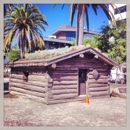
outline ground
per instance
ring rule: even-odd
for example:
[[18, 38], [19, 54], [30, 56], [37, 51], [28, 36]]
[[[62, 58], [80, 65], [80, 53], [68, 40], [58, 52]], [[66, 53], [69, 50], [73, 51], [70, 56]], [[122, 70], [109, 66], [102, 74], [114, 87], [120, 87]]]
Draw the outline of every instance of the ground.
[[[24, 97], [19, 97], [9, 94], [8, 95], [7, 85], [8, 79], [4, 79], [4, 88], [5, 86], [4, 95], [4, 126], [117, 126], [121, 127], [122, 126], [126, 126], [126, 98], [113, 97], [109, 98], [95, 99], [89, 99], [90, 103], [86, 104], [83, 100], [83, 102], [74, 102], [58, 104], [48, 105], [37, 102]], [[120, 85], [118, 85], [110, 85], [111, 87], [110, 91], [111, 91], [116, 87]]]
[[24, 97], [20, 97], [12, 96], [6, 94], [4, 100], [4, 126], [126, 126], [126, 99], [117, 97], [114, 97], [102, 99], [90, 99], [90, 103], [88, 105], [84, 102], [74, 102], [58, 104], [51, 105], [47, 105], [34, 101], [28, 99]]

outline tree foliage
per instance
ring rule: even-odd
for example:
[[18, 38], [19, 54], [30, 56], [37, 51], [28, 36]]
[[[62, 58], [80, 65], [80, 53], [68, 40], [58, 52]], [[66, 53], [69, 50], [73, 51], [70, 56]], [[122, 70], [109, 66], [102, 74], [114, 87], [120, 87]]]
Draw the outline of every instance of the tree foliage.
[[24, 58], [25, 50], [25, 46], [28, 47], [28, 50], [31, 51], [32, 42], [30, 41], [33, 41], [33, 44], [36, 46], [38, 42], [42, 47], [44, 44], [44, 42], [43, 37], [41, 31], [41, 30], [45, 31], [45, 29], [44, 25], [48, 25], [45, 17], [36, 6], [29, 4], [19, 4], [15, 5], [12, 5], [10, 9], [11, 10], [7, 10], [5, 15], [4, 22], [4, 48], [6, 51], [8, 47], [10, 50], [10, 46], [13, 40], [15, 40], [18, 44], [21, 50], [21, 58]]
[[12, 49], [8, 52], [8, 56], [10, 61], [14, 61], [20, 59], [20, 50]]
[[120, 20], [118, 20], [117, 23], [117, 28], [112, 28], [112, 27], [107, 25], [103, 25], [100, 29], [102, 34], [98, 36], [98, 35], [93, 38], [95, 39], [86, 39], [84, 40], [84, 44], [89, 44], [94, 47], [98, 48], [109, 57], [115, 61], [119, 63], [127, 62], [126, 61], [126, 23], [124, 21]]
[[[85, 38], [83, 41], [83, 45], [85, 46], [90, 45], [95, 48], [99, 47], [98, 46], [97, 43], [98, 45], [98, 41], [96, 40], [98, 40], [98, 36], [96, 35], [95, 34], [94, 38]], [[76, 45], [76, 40], [72, 40], [72, 41], [71, 45], [74, 46]]]
[[109, 57], [115, 61], [119, 63], [126, 62], [126, 22], [122, 20], [117, 20], [117, 28], [113, 28], [109, 26], [102, 26], [101, 28], [103, 35], [99, 36], [97, 40], [98, 40], [98, 48], [103, 52], [107, 54], [108, 56]]

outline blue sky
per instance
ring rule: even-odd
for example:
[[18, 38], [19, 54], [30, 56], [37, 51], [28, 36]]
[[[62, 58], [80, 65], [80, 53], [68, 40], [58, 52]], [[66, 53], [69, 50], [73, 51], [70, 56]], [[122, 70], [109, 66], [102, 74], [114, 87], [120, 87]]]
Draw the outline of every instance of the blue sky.
[[[57, 4], [53, 10], [53, 5], [55, 4], [35, 4], [46, 17], [46, 20], [48, 24], [48, 26], [45, 26], [46, 32], [43, 32], [43, 37], [48, 37], [57, 27], [65, 25], [71, 25], [70, 17], [69, 12], [69, 4], [66, 4], [62, 10], [62, 4]], [[99, 32], [100, 31], [99, 29], [102, 25], [107, 24], [108, 24], [108, 20], [105, 14], [101, 8], [98, 8], [98, 15], [95, 14], [91, 7], [90, 7], [88, 11], [89, 13], [89, 26], [90, 30], [94, 30]], [[74, 18], [73, 25], [74, 26], [76, 26], [76, 13]], [[84, 23], [85, 25], [84, 26], [86, 27], [86, 21]], [[105, 20], [105, 24], [104, 22]]]

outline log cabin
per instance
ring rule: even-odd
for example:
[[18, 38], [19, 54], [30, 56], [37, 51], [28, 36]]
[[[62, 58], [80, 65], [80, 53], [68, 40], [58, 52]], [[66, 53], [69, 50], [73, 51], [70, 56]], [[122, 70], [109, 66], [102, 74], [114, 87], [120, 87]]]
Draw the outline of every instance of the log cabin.
[[[110, 71], [113, 66], [118, 66], [118, 64], [109, 58], [98, 50], [90, 46], [85, 47], [83, 46], [76, 46], [78, 47], [73, 47], [58, 49], [59, 53], [54, 54], [54, 50], [44, 51], [43, 55], [41, 51], [37, 52], [37, 55], [31, 54], [26, 54], [25, 59], [23, 60], [19, 60], [14, 62], [10, 62], [9, 66], [11, 67], [11, 72], [9, 84], [9, 89], [11, 94], [22, 95], [26, 96], [31, 99], [39, 101], [46, 104], [50, 104], [70, 102], [77, 101], [85, 101], [86, 94], [90, 98], [103, 98], [110, 97], [110, 89], [108, 81], [110, 75]], [[65, 49], [64, 53], [60, 53]]]

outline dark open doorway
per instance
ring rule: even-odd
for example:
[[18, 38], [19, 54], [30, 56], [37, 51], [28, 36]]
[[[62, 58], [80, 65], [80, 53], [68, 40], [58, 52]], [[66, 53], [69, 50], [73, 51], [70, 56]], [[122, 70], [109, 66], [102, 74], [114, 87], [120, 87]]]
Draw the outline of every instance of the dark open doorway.
[[79, 86], [78, 91], [79, 89], [78, 94], [79, 95], [86, 95], [86, 82], [87, 76], [86, 78], [87, 70], [85, 69], [79, 69], [78, 75], [79, 81]]

